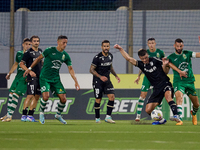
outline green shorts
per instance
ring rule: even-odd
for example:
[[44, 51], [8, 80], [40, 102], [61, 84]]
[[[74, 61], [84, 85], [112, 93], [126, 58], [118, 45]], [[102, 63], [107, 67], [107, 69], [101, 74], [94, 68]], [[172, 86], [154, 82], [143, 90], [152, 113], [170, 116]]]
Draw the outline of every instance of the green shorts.
[[196, 91], [194, 84], [194, 82], [189, 83], [185, 83], [177, 82], [173, 84], [174, 90], [174, 92], [179, 91], [180, 91], [184, 94], [187, 94], [189, 97], [190, 94], [194, 96], [197, 96]]
[[23, 96], [27, 90], [27, 82], [25, 80], [21, 80], [15, 79], [14, 80], [9, 90], [9, 92], [15, 93], [20, 96]]
[[41, 93], [45, 92], [49, 92], [51, 89], [51, 91], [55, 98], [56, 96], [57, 98], [57, 94], [65, 94], [66, 92], [60, 80], [50, 81], [40, 78], [40, 81]]
[[143, 92], [147, 92], [149, 89], [151, 85], [149, 81], [146, 76], [144, 76], [142, 85], [141, 90]]

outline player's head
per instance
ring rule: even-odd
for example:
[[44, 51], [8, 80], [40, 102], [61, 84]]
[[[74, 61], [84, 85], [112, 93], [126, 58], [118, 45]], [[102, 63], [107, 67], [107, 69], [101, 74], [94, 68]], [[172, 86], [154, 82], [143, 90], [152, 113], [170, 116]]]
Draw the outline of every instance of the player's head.
[[40, 43], [40, 39], [39, 36], [34, 35], [30, 38], [31, 44], [32, 42], [32, 47], [37, 48], [38, 48]]
[[108, 40], [104, 40], [103, 42], [102, 40], [101, 49], [102, 47], [102, 51], [106, 56], [108, 54], [110, 47], [110, 42]]
[[155, 38], [152, 37], [147, 40], [147, 44], [149, 48], [149, 50], [154, 51], [156, 50], [155, 45], [156, 47], [156, 43]]
[[23, 51], [24, 51], [28, 50], [31, 46], [31, 42], [29, 38], [24, 38], [22, 45], [23, 49]]
[[138, 51], [138, 55], [142, 62], [145, 64], [149, 63], [149, 56], [146, 49], [139, 49]]
[[183, 41], [182, 39], [178, 38], [177, 40], [176, 38], [174, 45], [176, 53], [181, 54], [184, 46]]
[[58, 47], [57, 48], [62, 51], [66, 48], [68, 40], [67, 36], [60, 35], [59, 37], [58, 35], [57, 41]]

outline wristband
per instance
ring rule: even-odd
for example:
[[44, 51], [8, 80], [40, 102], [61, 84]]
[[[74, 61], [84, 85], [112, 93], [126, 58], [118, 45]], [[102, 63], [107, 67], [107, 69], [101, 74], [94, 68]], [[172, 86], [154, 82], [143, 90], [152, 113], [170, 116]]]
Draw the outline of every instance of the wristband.
[[30, 67], [27, 69], [31, 70], [33, 68]]

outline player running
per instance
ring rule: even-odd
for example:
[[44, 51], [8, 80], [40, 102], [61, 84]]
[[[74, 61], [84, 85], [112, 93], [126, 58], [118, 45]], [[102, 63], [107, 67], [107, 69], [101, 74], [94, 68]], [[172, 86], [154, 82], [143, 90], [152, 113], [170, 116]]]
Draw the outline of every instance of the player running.
[[[147, 95], [148, 90], [149, 90], [151, 85], [149, 81], [146, 76], [144, 76], [142, 85], [141, 89], [141, 93], [137, 104], [138, 104], [137, 108], [137, 112], [136, 116], [135, 121], [140, 121], [142, 109], [144, 104], [144, 101]], [[161, 59], [165, 57], [165, 53], [161, 50], [160, 49], [156, 49], [156, 43], [155, 38], [150, 38], [147, 40], [147, 44], [149, 48], [148, 50], [147, 48], [147, 52], [150, 58], [151, 57], [155, 57]], [[135, 80], [135, 84], [136, 82], [138, 85], [140, 78], [140, 74], [141, 76], [142, 72], [140, 69], [137, 79]], [[157, 109], [162, 109], [162, 104], [161, 104], [157, 106]]]
[[113, 56], [109, 51], [110, 47], [110, 43], [108, 40], [104, 40], [101, 45], [102, 51], [94, 57], [90, 68], [90, 73], [93, 74], [93, 83], [94, 95], [96, 99], [95, 102], [95, 106], [94, 104], [95, 111], [96, 123], [101, 123], [100, 120], [100, 105], [103, 94], [107, 94], [109, 100], [107, 104], [107, 114], [105, 118], [105, 122], [110, 123], [114, 123], [116, 122], [112, 120], [111, 115], [113, 109], [115, 96], [114, 93], [114, 89], [112, 84], [110, 80], [110, 72], [115, 76], [118, 81], [119, 84], [120, 80], [120, 79], [115, 72], [113, 67], [112, 64]]
[[[181, 121], [182, 119], [182, 110], [183, 94], [187, 94], [193, 104], [193, 110], [191, 110], [192, 120], [193, 125], [197, 125], [197, 119], [196, 114], [198, 110], [199, 106], [198, 96], [197, 96], [194, 84], [195, 78], [193, 74], [191, 58], [200, 58], [200, 52], [194, 52], [187, 50], [183, 50], [184, 45], [182, 39], [179, 38], [175, 40], [174, 48], [175, 46], [175, 52], [169, 55], [168, 57], [169, 61], [175, 65], [178, 68], [183, 71], [186, 71], [189, 77], [181, 79], [177, 71], [173, 70], [174, 77], [173, 78], [173, 85], [175, 93], [176, 100], [178, 111], [178, 116], [179, 114]], [[183, 124], [182, 120], [181, 122], [177, 123], [177, 125], [183, 125]], [[200, 43], [200, 38], [199, 41]]]
[[[180, 122], [179, 116], [177, 114], [177, 107], [172, 97], [173, 97], [173, 89], [168, 77], [164, 71], [162, 65], [164, 66], [168, 64], [169, 62], [170, 67], [171, 67], [179, 72], [180, 76], [185, 76], [186, 78], [186, 72], [180, 70], [168, 61], [165, 59], [163, 59], [163, 63], [160, 59], [156, 58], [149, 58], [147, 51], [145, 49], [141, 49], [138, 51], [138, 55], [141, 60], [142, 61], [138, 61], [131, 57], [124, 51], [122, 47], [117, 44], [113, 47], [117, 49], [118, 49], [124, 58], [135, 66], [140, 68], [147, 78], [153, 87], [153, 92], [148, 100], [145, 111], [150, 115], [157, 105], [159, 105], [162, 101], [162, 100], [164, 96], [169, 105], [172, 111], [174, 116], [173, 117], [174, 121], [179, 122]], [[154, 125], [165, 124], [166, 120], [163, 118], [162, 120], [153, 122], [152, 124]]]
[[16, 55], [15, 62], [11, 68], [9, 72], [6, 77], [7, 80], [9, 80], [12, 73], [17, 69], [17, 73], [13, 82], [9, 90], [9, 97], [7, 107], [7, 114], [3, 117], [0, 118], [3, 122], [8, 122], [12, 120], [12, 116], [17, 106], [18, 102], [19, 96], [23, 96], [25, 93], [27, 89], [27, 85], [26, 78], [23, 77], [24, 70], [19, 66], [19, 64], [25, 52], [30, 48], [31, 44], [30, 40], [29, 38], [25, 38], [23, 41], [22, 48], [23, 46], [23, 51], [18, 51]]
[[67, 122], [62, 118], [61, 113], [62, 113], [65, 106], [66, 100], [67, 102], [66, 96], [66, 92], [60, 80], [59, 71], [62, 64], [63, 63], [65, 63], [68, 67], [69, 72], [71, 76], [75, 82], [75, 88], [79, 91], [80, 87], [76, 78], [75, 73], [72, 67], [71, 59], [67, 52], [64, 51], [67, 45], [68, 39], [66, 36], [60, 35], [57, 40], [57, 47], [50, 47], [46, 49], [45, 50], [31, 65], [29, 69], [28, 68], [24, 74], [25, 75], [26, 75], [32, 72], [31, 69], [36, 65], [44, 58], [44, 63], [40, 76], [40, 82], [41, 90], [43, 98], [41, 98], [40, 105], [40, 113], [39, 120], [41, 124], [45, 124], [45, 120], [44, 113], [45, 107], [49, 98], [49, 91], [51, 90], [54, 95], [55, 96], [59, 97], [60, 101], [58, 104], [57, 111], [56, 116], [55, 114], [55, 119], [59, 120], [62, 124], [67, 124]]

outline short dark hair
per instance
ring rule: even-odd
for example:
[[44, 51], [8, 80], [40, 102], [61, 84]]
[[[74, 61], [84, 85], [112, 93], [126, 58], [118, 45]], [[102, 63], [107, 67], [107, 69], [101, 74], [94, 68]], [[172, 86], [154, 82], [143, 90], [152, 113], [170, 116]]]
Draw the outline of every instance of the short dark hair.
[[39, 36], [33, 35], [30, 39], [31, 43], [33, 39], [34, 38], [38, 38], [39, 40], [40, 42], [40, 40]]
[[105, 41], [102, 41], [101, 45], [103, 45], [103, 43], [109, 43], [109, 44], [111, 43], [107, 40], [103, 40]]
[[23, 41], [23, 43], [27, 42], [31, 42], [29, 38], [24, 38]]
[[151, 37], [146, 41], [150, 41], [154, 40], [155, 42], [155, 38]]
[[57, 41], [61, 39], [68, 39], [67, 36], [60, 35], [59, 37], [58, 35]]
[[147, 50], [145, 49], [139, 49], [138, 52], [138, 56], [143, 56], [147, 54]]
[[175, 44], [176, 42], [179, 43], [183, 43], [183, 40], [179, 38], [175, 40]]

